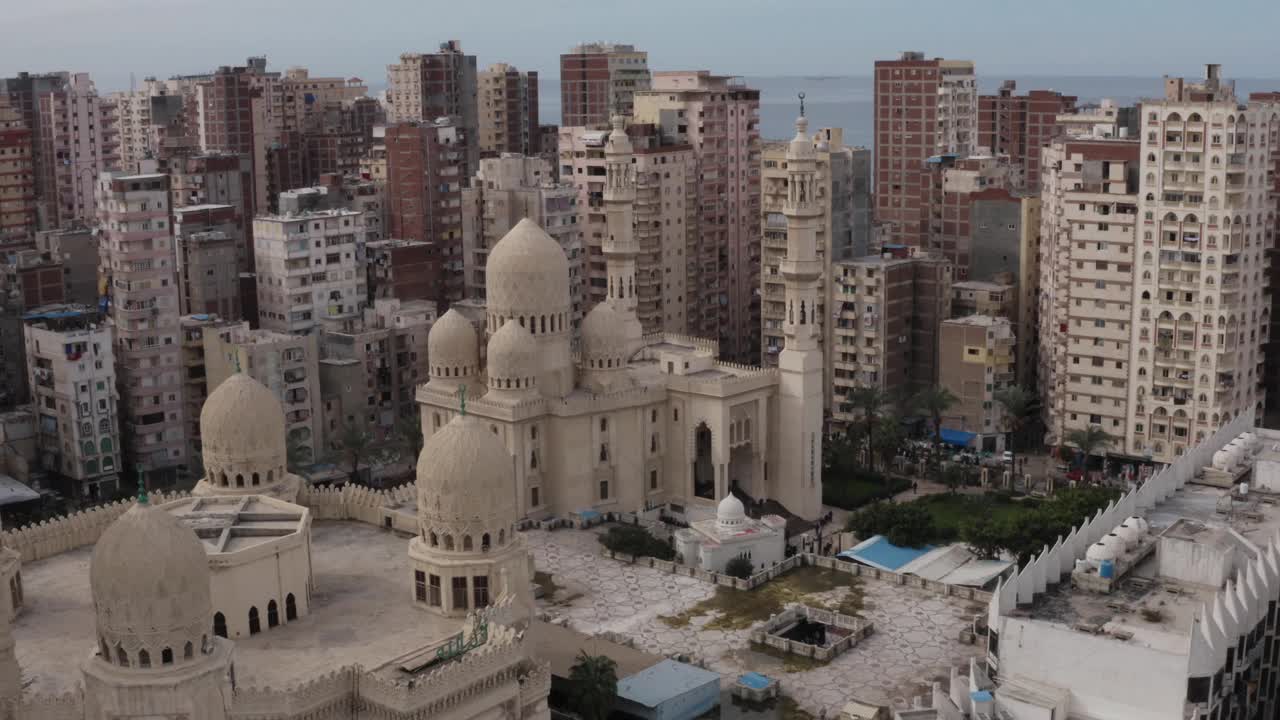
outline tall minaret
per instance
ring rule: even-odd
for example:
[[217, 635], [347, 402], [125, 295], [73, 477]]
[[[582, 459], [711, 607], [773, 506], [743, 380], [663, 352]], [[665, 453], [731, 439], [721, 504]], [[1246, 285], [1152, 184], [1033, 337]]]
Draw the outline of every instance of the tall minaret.
[[785, 346], [779, 357], [779, 430], [778, 434], [780, 466], [770, 474], [770, 495], [784, 504], [789, 511], [808, 520], [821, 515], [823, 423], [823, 355], [819, 346], [818, 283], [822, 269], [816, 253], [817, 231], [822, 211], [815, 196], [817, 168], [815, 148], [807, 132], [808, 122], [803, 113], [803, 98], [801, 94], [801, 115], [796, 121], [797, 132], [786, 154], [788, 193], [783, 212], [787, 221], [787, 254], [779, 266], [785, 283], [786, 315], [784, 322]]
[[637, 349], [641, 342], [643, 332], [637, 314], [636, 283], [636, 258], [639, 250], [634, 231], [634, 204], [636, 192], [636, 176], [632, 146], [625, 128], [625, 117], [615, 114], [612, 119], [612, 130], [605, 146], [606, 182], [604, 193], [608, 235], [601, 246], [607, 263], [608, 283], [607, 301], [625, 318], [629, 353]]

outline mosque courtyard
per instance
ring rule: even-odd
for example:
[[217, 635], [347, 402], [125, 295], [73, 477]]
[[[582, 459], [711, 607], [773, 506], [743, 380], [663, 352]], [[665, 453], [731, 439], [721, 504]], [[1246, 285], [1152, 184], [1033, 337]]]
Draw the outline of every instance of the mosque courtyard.
[[[983, 653], [981, 645], [961, 644], [958, 636], [985, 607], [973, 601], [944, 597], [913, 588], [816, 569], [793, 571], [761, 588], [739, 596], [696, 579], [669, 574], [656, 569], [625, 564], [602, 556], [596, 531], [562, 530], [525, 532], [546, 595], [539, 601], [551, 619], [563, 618], [571, 628], [588, 634], [611, 632], [632, 640], [637, 648], [662, 656], [684, 656], [730, 679], [749, 669], [779, 678], [784, 692], [808, 712], [833, 717], [850, 699], [907, 708], [912, 697], [928, 692], [931, 681], [947, 678], [952, 666], [967, 665], [969, 658]], [[874, 632], [851, 650], [826, 664], [751, 648], [749, 628], [767, 607], [752, 595], [766, 592], [783, 599], [800, 599], [808, 604], [847, 609], [855, 607], [874, 624]], [[839, 581], [818, 581], [812, 573], [831, 574]]]

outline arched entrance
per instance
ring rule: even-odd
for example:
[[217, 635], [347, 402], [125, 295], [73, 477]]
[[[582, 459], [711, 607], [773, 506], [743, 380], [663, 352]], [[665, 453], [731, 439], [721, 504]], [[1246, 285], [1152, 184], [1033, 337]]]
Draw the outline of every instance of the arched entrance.
[[713, 500], [716, 499], [715, 467], [712, 458], [712, 433], [708, 425], [704, 422], [700, 422], [695, 429], [695, 457], [693, 462], [694, 496]]

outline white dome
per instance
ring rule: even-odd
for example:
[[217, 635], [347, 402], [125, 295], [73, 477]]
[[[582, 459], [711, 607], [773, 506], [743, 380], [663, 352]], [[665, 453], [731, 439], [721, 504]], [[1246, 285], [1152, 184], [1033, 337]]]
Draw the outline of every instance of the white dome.
[[1089, 546], [1086, 555], [1086, 560], [1096, 563], [1106, 560], [1114, 560], [1117, 555], [1113, 547], [1106, 543], [1100, 541]]
[[[524, 218], [493, 247], [486, 263], [486, 304], [489, 315], [504, 318], [527, 316], [536, 318], [553, 314], [567, 312], [570, 306], [569, 293], [569, 267], [567, 258], [562, 247], [532, 220]], [[531, 330], [535, 334], [550, 331], [536, 328]]]
[[1131, 524], [1126, 521], [1113, 530], [1113, 534], [1121, 538], [1127, 547], [1133, 547], [1141, 538], [1143, 534], [1135, 525]]
[[[200, 414], [202, 457], [208, 479], [216, 485], [250, 488], [284, 477], [286, 462], [286, 426], [283, 408], [275, 393], [247, 374], [238, 372], [221, 383], [206, 399]], [[258, 482], [251, 481], [256, 474]]]
[[456, 310], [450, 309], [433, 324], [428, 336], [428, 361], [430, 365], [430, 374], [432, 378], [443, 378], [466, 377], [476, 374], [479, 364], [479, 340], [473, 324]]
[[586, 367], [594, 367], [592, 361], [601, 361], [614, 360], [613, 367], [619, 367], [624, 364], [628, 340], [626, 330], [626, 319], [610, 303], [600, 302], [583, 319], [581, 327], [582, 358]]
[[[416, 482], [418, 501], [419, 521], [423, 534], [433, 533], [452, 536], [451, 546], [458, 550], [463, 550], [462, 537], [503, 530], [510, 534], [516, 518], [516, 485], [511, 456], [499, 437], [485, 423], [472, 415], [457, 417], [427, 439], [419, 457]], [[479, 551], [480, 543], [474, 542], [473, 547]]]
[[184, 657], [185, 643], [192, 643], [193, 651], [202, 651], [212, 620], [208, 559], [203, 544], [192, 529], [183, 525], [169, 512], [141, 502], [127, 511], [104, 531], [93, 550], [90, 569], [90, 582], [100, 642], [109, 662], [121, 665], [118, 647], [126, 653], [128, 666], [141, 665], [140, 651], [146, 650], [151, 666], [160, 667], [164, 649], [170, 649], [175, 659]]
[[746, 522], [746, 514], [744, 505], [733, 493], [729, 493], [719, 503], [717, 509], [717, 523], [720, 529], [730, 530], [738, 528]]
[[533, 388], [538, 370], [539, 361], [537, 345], [530, 332], [517, 321], [509, 320], [490, 337], [487, 349], [487, 369], [490, 388]]

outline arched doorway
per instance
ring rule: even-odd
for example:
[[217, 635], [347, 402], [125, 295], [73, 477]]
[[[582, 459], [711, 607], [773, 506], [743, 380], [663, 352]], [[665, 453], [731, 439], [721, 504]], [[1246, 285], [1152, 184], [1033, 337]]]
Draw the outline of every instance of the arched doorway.
[[250, 635], [258, 634], [261, 630], [259, 612], [255, 605], [250, 608], [248, 615], [249, 627]]
[[228, 638], [225, 616], [220, 612], [216, 612], [213, 619], [213, 630], [215, 635], [224, 638]]
[[268, 627], [273, 628], [279, 625], [279, 619], [278, 604], [273, 598], [269, 603], [267, 609], [268, 619]]
[[297, 619], [297, 610], [295, 596], [291, 593], [286, 596], [286, 622], [292, 621]]
[[712, 455], [712, 433], [708, 425], [704, 422], [700, 422], [695, 429], [695, 458], [693, 463], [694, 491], [695, 496], [714, 500], [716, 496], [715, 470]]

